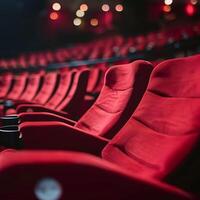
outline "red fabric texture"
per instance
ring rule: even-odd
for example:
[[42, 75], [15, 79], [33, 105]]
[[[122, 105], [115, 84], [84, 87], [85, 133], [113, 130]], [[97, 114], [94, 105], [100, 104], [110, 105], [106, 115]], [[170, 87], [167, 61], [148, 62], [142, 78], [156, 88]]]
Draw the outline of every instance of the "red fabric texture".
[[176, 188], [157, 181], [145, 179], [138, 176], [134, 176], [120, 168], [107, 162], [93, 156], [81, 153], [67, 152], [55, 152], [37, 151], [33, 152], [29, 151], [23, 152], [5, 152], [0, 155], [0, 188], [1, 186], [0, 195], [0, 199], [9, 200], [13, 199], [18, 200], [24, 200], [26, 199], [33, 200], [37, 199], [35, 193], [36, 186], [40, 181], [48, 178], [52, 179], [58, 183], [62, 192], [59, 200], [73, 199], [77, 200], [81, 199], [85, 200], [94, 199], [98, 200], [107, 199], [128, 200], [132, 199], [141, 200], [151, 199], [158, 200], [192, 200], [194, 198], [188, 194]]
[[25, 89], [28, 76], [28, 74], [27, 73], [23, 73], [25, 74], [15, 75], [14, 80], [14, 84], [12, 89], [6, 97], [6, 99], [11, 99], [15, 100], [19, 98], [22, 93]]
[[73, 71], [66, 70], [68, 71], [64, 71], [60, 72], [60, 78], [59, 85], [56, 91], [49, 101], [44, 105], [47, 106], [47, 107], [53, 109], [57, 107], [68, 94], [70, 89], [71, 84], [73, 84], [73, 77], [77, 71], [78, 70], [71, 70]]
[[84, 100], [84, 95], [85, 97], [88, 81], [88, 80], [90, 72], [88, 69], [80, 69], [75, 75], [72, 86], [67, 96], [56, 108], [56, 110], [60, 111], [64, 111], [67, 112], [72, 115], [77, 117], [81, 115], [81, 107], [80, 102], [83, 102]]
[[34, 103], [43, 104], [45, 104], [49, 99], [52, 95], [54, 91], [57, 84], [56, 85], [57, 79], [57, 73], [55, 72], [48, 72], [44, 77], [44, 82], [42, 86], [42, 87], [37, 95], [33, 100]]
[[182, 163], [199, 141], [200, 126], [199, 121], [200, 105], [199, 101], [200, 95], [200, 89], [199, 78], [200, 66], [198, 63], [200, 59], [200, 55], [186, 58], [169, 60], [160, 64], [153, 70], [147, 90], [141, 102], [132, 117], [111, 142], [107, 145], [102, 154], [103, 158], [124, 167], [134, 173], [136, 172], [146, 177], [164, 178], [175, 168]]
[[32, 73], [34, 74], [30, 74], [28, 78], [28, 84], [25, 90], [20, 98], [20, 100], [27, 101], [31, 101], [36, 95], [40, 87], [41, 77], [41, 73]]
[[0, 94], [0, 98], [4, 98], [7, 94], [12, 84], [13, 75], [9, 73], [5, 74], [0, 77], [0, 88], [1, 86]]
[[113, 137], [114, 134], [119, 131], [130, 117], [139, 103], [146, 89], [148, 82], [153, 66], [149, 62], [141, 61], [136, 61], [129, 64], [124, 65], [120, 65], [112, 67], [106, 72], [105, 78], [104, 85], [98, 98], [91, 108], [85, 113], [77, 123], [75, 126], [90, 133], [94, 135], [100, 135], [105, 136], [109, 138]]

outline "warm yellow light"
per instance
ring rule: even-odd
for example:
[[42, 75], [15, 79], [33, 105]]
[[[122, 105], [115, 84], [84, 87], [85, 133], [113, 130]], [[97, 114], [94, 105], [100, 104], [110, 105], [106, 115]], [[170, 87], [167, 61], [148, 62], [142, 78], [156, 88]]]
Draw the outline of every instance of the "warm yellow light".
[[171, 5], [173, 2], [173, 0], [164, 0], [164, 3], [167, 5]]
[[124, 8], [123, 9], [123, 5], [119, 4], [115, 6], [115, 10], [118, 12], [122, 12]]
[[80, 10], [84, 12], [86, 12], [88, 9], [88, 5], [86, 4], [81, 4], [80, 6]]
[[82, 20], [78, 18], [76, 18], [73, 20], [73, 24], [76, 26], [80, 26], [82, 22]]
[[61, 9], [61, 4], [57, 2], [55, 3], [53, 3], [52, 8], [53, 10], [58, 11]]
[[108, 12], [110, 10], [110, 6], [108, 4], [104, 4], [102, 5], [102, 9], [104, 12]]
[[81, 10], [77, 10], [76, 12], [76, 16], [79, 17], [83, 17], [85, 14], [85, 12]]
[[57, 20], [59, 16], [58, 13], [54, 12], [50, 13], [50, 16], [49, 16], [51, 20]]
[[93, 26], [98, 26], [99, 22], [98, 19], [94, 18], [93, 17], [90, 21], [90, 24]]

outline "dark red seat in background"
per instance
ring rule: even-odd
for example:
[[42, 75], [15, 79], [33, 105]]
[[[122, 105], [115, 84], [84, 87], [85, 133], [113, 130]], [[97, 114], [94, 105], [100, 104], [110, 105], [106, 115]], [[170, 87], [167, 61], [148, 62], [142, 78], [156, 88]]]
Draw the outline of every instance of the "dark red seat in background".
[[35, 73], [30, 74], [28, 77], [28, 82], [25, 90], [22, 94], [19, 99], [19, 101], [32, 101], [37, 94], [40, 88], [42, 81], [42, 77], [44, 73], [42, 70], [41, 72]]
[[10, 89], [12, 85], [12, 83], [13, 75], [11, 73], [7, 73], [7, 74], [2, 75], [0, 79], [0, 88], [1, 86], [0, 93], [0, 98], [4, 98], [6, 96]]
[[44, 84], [43, 82], [42, 87], [39, 92], [36, 96], [32, 101], [33, 103], [40, 104], [45, 104], [53, 94], [55, 90], [57, 87], [57, 76], [58, 76], [57, 72], [49, 72], [45, 74], [44, 79]]
[[45, 106], [49, 108], [54, 109], [61, 103], [68, 94], [72, 84], [73, 84], [73, 80], [76, 72], [78, 71], [76, 70], [71, 70], [71, 71], [68, 69], [63, 68], [65, 69], [60, 70], [60, 77], [59, 84], [57, 89], [53, 95], [50, 99], [45, 105]]
[[14, 82], [13, 86], [11, 90], [4, 98], [13, 100], [17, 100], [23, 92], [25, 90], [28, 77], [28, 74], [26, 73], [21, 73], [23, 74], [15, 75], [14, 78]]
[[[72, 83], [67, 95], [66, 96], [54, 109], [51, 109], [47, 107], [39, 105], [25, 104], [19, 105], [17, 108], [18, 113], [30, 111], [43, 112], [48, 112], [57, 114], [63, 116], [68, 116], [68, 118], [71, 114], [71, 117], [77, 119], [85, 112], [84, 103], [84, 98], [86, 94], [86, 92], [88, 81], [90, 71], [84, 67], [83, 69], [78, 70], [75, 74], [73, 78], [73, 83]], [[35, 99], [34, 98], [34, 103], [36, 103]]]

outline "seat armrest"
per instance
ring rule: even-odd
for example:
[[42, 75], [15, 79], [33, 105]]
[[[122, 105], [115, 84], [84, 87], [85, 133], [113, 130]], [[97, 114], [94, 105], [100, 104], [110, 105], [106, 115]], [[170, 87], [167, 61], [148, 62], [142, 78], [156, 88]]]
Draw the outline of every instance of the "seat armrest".
[[28, 122], [32, 122], [36, 121], [34, 122], [47, 121], [56, 121], [65, 123], [69, 125], [74, 126], [76, 123], [77, 122], [67, 118], [65, 118], [61, 116], [51, 113], [43, 112], [30, 112], [28, 113], [20, 113], [19, 115], [20, 123]]
[[[83, 153], [56, 151], [49, 152], [47, 151], [21, 151], [11, 152], [8, 151], [0, 155], [1, 163], [0, 174], [0, 178], [4, 180], [0, 182], [1, 189], [0, 194], [0, 199], [11, 199], [12, 196], [20, 197], [22, 199], [30, 199], [33, 195], [33, 187], [37, 181], [40, 183], [43, 177], [48, 177], [63, 187], [61, 187], [61, 199], [86, 200], [91, 199], [100, 200], [104, 199], [127, 200], [133, 199], [138, 200], [146, 200], [150, 199], [157, 200], [194, 200], [195, 198], [191, 195], [177, 188], [155, 180], [146, 178], [142, 178], [138, 175], [134, 175], [111, 163], [97, 157]], [[10, 179], [14, 173], [15, 177], [11, 182]], [[13, 193], [8, 192], [8, 187]], [[28, 188], [25, 191], [24, 188]]]
[[0, 118], [1, 127], [2, 126], [17, 125], [19, 124], [19, 116], [15, 115], [9, 115], [1, 117]]
[[26, 149], [38, 149], [61, 150], [68, 150], [85, 152], [90, 153], [96, 155], [100, 155], [102, 150], [109, 141], [106, 139], [99, 136], [95, 136], [75, 127], [59, 122], [27, 122], [20, 124], [20, 132], [22, 135], [25, 150]]
[[25, 112], [46, 112], [55, 114], [63, 117], [70, 118], [72, 117], [68, 114], [68, 113], [60, 111], [55, 111], [57, 110], [50, 109], [44, 106], [39, 105], [27, 104], [22, 104], [24, 105], [19, 105], [16, 110], [17, 110], [18, 115], [19, 114]]

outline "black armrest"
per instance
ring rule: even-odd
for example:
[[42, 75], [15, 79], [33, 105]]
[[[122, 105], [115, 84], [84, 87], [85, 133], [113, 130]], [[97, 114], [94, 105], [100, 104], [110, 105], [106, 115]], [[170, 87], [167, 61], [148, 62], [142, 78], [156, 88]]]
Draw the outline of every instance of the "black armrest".
[[3, 126], [18, 125], [19, 123], [19, 117], [16, 115], [10, 115], [6, 116], [0, 117], [1, 122], [2, 126]]
[[15, 149], [21, 148], [22, 144], [21, 142], [21, 138], [18, 126], [12, 125], [14, 126], [5, 126], [0, 128], [0, 146], [3, 146], [7, 148], [17, 148]]

